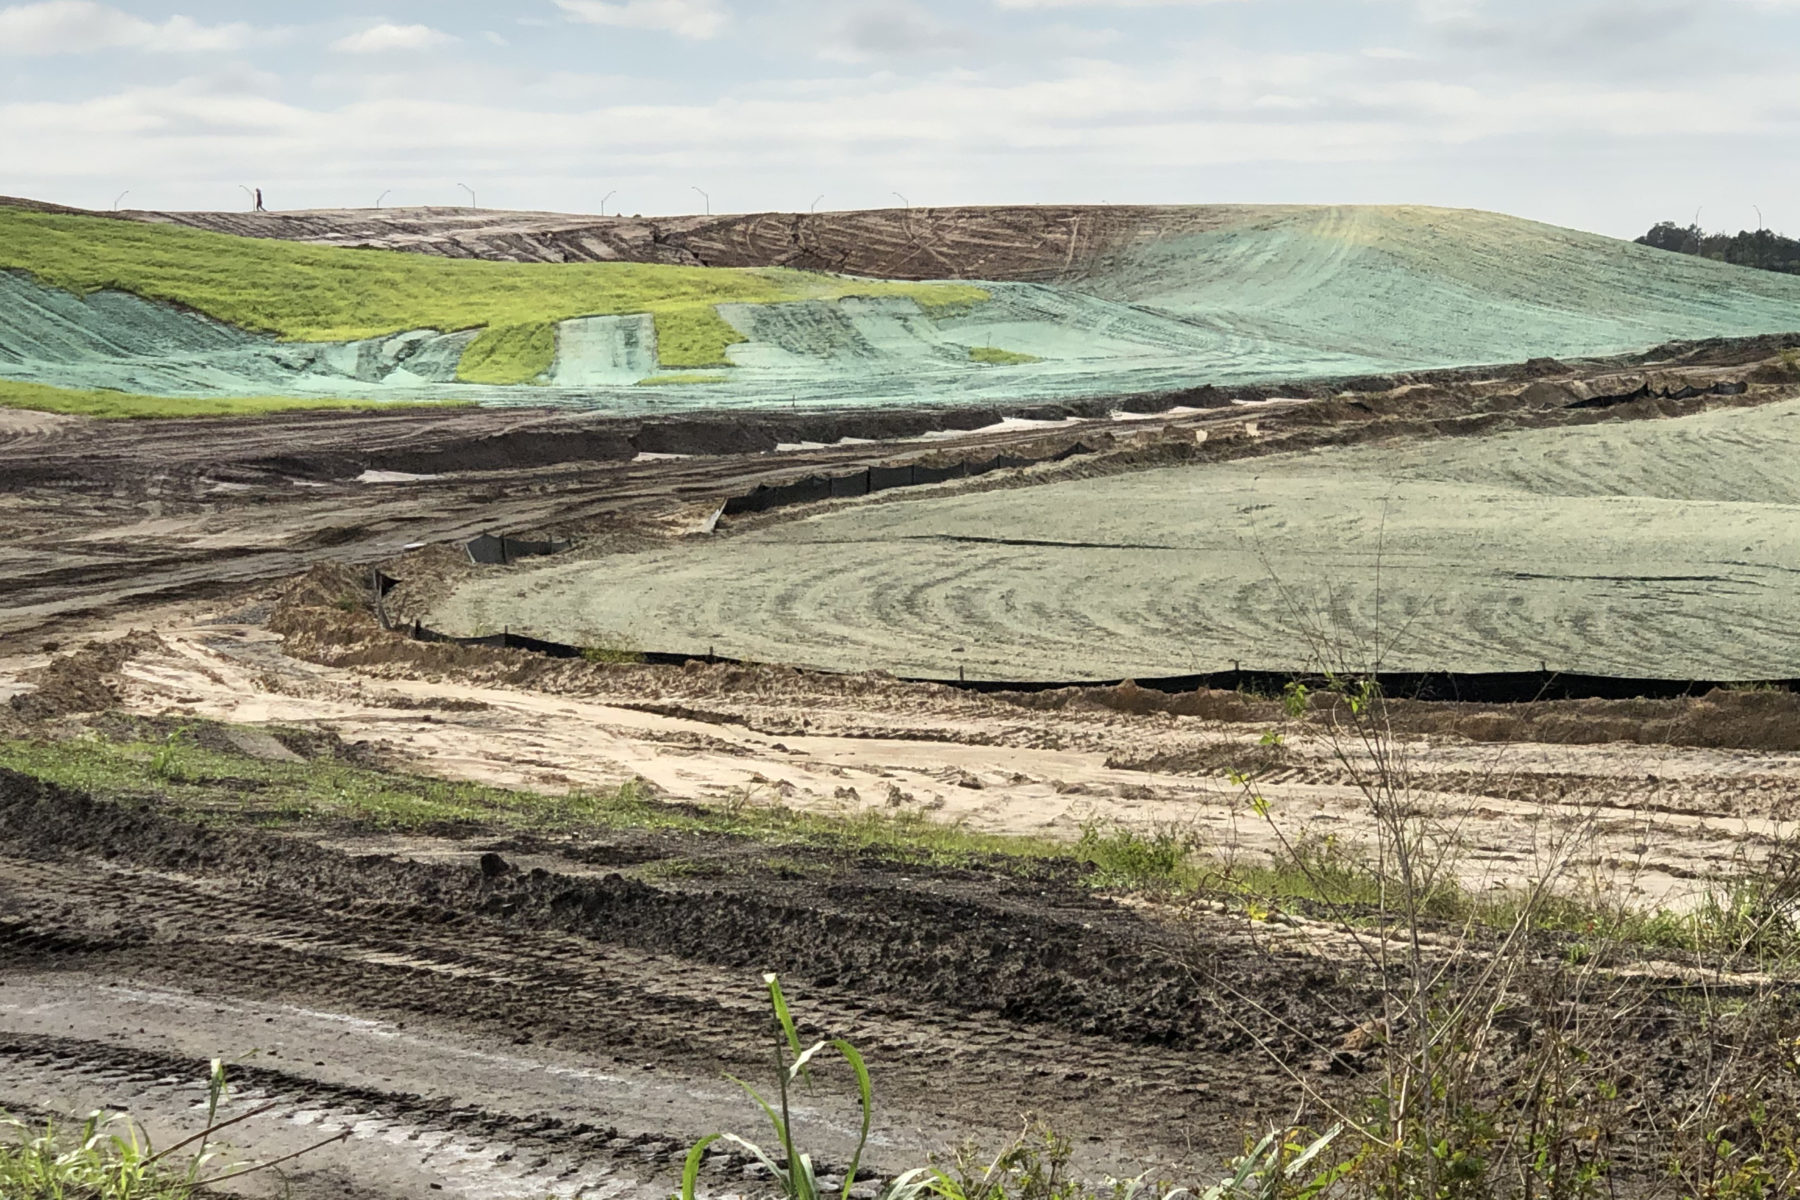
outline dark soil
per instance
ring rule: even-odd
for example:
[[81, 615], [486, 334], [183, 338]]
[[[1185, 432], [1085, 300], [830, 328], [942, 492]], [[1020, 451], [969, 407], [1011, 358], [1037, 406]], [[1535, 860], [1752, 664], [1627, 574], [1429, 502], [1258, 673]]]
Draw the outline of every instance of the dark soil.
[[[1372, 1085], [1370, 1049], [1352, 1046], [1383, 1010], [1366, 962], [1348, 947], [1323, 956], [1234, 917], [1117, 902], [1092, 890], [1072, 864], [948, 869], [857, 853], [756, 845], [727, 835], [628, 831], [575, 838], [443, 830], [453, 847], [348, 831], [316, 836], [199, 823], [154, 801], [111, 803], [0, 770], [0, 977], [50, 972], [139, 987], [179, 988], [209, 1003], [275, 1002], [601, 1063], [630, 1062], [703, 1080], [766, 1069], [767, 1014], [758, 998], [760, 972], [781, 973], [810, 1036], [848, 1036], [874, 1064], [885, 1112], [924, 1113], [980, 1136], [1000, 1137], [1019, 1112], [1038, 1112], [1112, 1163], [1131, 1155], [1209, 1171], [1246, 1131], [1295, 1116], [1323, 1121], [1306, 1094], [1355, 1095]], [[1631, 1109], [1650, 1122], [1711, 1085], [1710, 1070], [1733, 1039], [1762, 1036], [1738, 1018], [1708, 1021], [1676, 991], [1644, 983], [1602, 987], [1584, 1053], [1627, 1086]], [[685, 1147], [675, 1134], [619, 1136], [614, 1118], [524, 1126], [470, 1098], [425, 1104], [418, 1096], [442, 1090], [432, 1061], [420, 1060], [381, 1094], [342, 1094], [271, 1064], [268, 1091], [493, 1137], [540, 1139], [580, 1158], [628, 1153], [673, 1171]], [[193, 1071], [151, 1044], [0, 1033], [0, 1059], [15, 1065], [92, 1060], [142, 1078]], [[1494, 1072], [1582, 999], [1555, 951], [1521, 974]], [[1635, 1118], [1621, 1126], [1620, 1162], [1634, 1161]], [[1653, 1170], [1655, 1151], [1645, 1148], [1632, 1170]]]

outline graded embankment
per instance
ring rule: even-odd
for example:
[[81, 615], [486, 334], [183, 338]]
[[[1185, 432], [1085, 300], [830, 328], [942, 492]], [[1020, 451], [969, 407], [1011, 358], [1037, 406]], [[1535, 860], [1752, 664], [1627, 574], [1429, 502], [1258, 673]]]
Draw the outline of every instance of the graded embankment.
[[1230, 668], [1317, 669], [1500, 671], [1540, 669], [1668, 679], [1746, 679], [1799, 677], [1800, 486], [1787, 466], [1800, 451], [1800, 400], [1665, 421], [1526, 431], [1477, 439], [1335, 449], [954, 496], [856, 505], [746, 532], [651, 551], [476, 578], [438, 606], [433, 623], [463, 633], [510, 627], [554, 638], [920, 676], [1026, 680], [1146, 678]]
[[[1072, 210], [1055, 222], [1020, 223], [1036, 210], [959, 210], [946, 214], [832, 214], [841, 227], [859, 229], [882, 254], [836, 254], [797, 225], [791, 242], [751, 239], [707, 260], [649, 229], [643, 242], [586, 242], [591, 253], [665, 255], [662, 261], [512, 262], [453, 257], [436, 241], [419, 253], [311, 244], [334, 228], [332, 215], [268, 226], [275, 236], [242, 237], [171, 225], [0, 206], [0, 380], [178, 396], [268, 395], [468, 399], [497, 404], [558, 404], [632, 413], [681, 409], [1001, 403], [1175, 390], [1199, 385], [1334, 378], [1423, 368], [1636, 351], [1671, 340], [1800, 330], [1800, 278], [1757, 272], [1495, 214], [1424, 208], [1317, 207]], [[908, 276], [897, 282], [791, 268], [834, 263]], [[992, 266], [993, 279], [966, 281], [968, 263]], [[957, 280], [917, 281], [922, 262]], [[464, 252], [502, 252], [477, 239]]]

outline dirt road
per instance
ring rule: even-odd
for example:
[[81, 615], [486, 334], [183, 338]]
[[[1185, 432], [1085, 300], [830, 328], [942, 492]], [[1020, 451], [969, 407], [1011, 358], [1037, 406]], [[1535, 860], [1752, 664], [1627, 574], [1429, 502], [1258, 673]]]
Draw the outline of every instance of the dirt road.
[[[1274, 1062], [1246, 1063], [1243, 1035], [1204, 1000], [1195, 972], [1222, 971], [1246, 986], [1272, 970], [1303, 1009], [1330, 1005], [1336, 986], [1329, 966], [1226, 950], [1245, 935], [1225, 926], [1195, 942], [1050, 873], [1035, 881], [849, 864], [828, 882], [752, 869], [727, 878], [651, 876], [650, 865], [740, 852], [682, 837], [530, 841], [358, 839], [343, 845], [266, 834], [210, 832], [0, 777], [0, 1058], [7, 1062], [0, 1104], [99, 1103], [129, 1108], [168, 1129], [185, 1127], [210, 1055], [241, 1063], [232, 1114], [275, 1100], [278, 1108], [236, 1136], [265, 1155], [349, 1125], [353, 1141], [303, 1165], [301, 1196], [336, 1192], [338, 1180], [379, 1195], [664, 1194], [691, 1139], [724, 1126], [752, 1131], [750, 1104], [719, 1074], [766, 1075], [768, 1021], [756, 973], [783, 971], [808, 1031], [851, 1037], [875, 1065], [881, 1106], [871, 1170], [894, 1172], [967, 1133], [999, 1140], [1029, 1111], [1042, 1111], [1083, 1143], [1084, 1170], [1163, 1162], [1194, 1166], [1231, 1149], [1253, 1096], [1257, 1109], [1286, 1095]], [[854, 1112], [841, 1070], [799, 1101], [816, 1154], [841, 1167], [853, 1145]], [[710, 1173], [715, 1187], [744, 1186], [746, 1160], [719, 1155]]]

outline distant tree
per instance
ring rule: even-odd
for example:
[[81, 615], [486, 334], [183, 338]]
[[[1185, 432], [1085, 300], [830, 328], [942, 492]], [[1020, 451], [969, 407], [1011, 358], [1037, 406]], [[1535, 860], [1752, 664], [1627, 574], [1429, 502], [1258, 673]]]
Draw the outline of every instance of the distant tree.
[[1644, 235], [1635, 240], [1639, 243], [1666, 251], [1698, 255], [1704, 235], [1698, 226], [1681, 227], [1671, 221], [1664, 221], [1656, 224]]
[[1787, 273], [1800, 274], [1800, 240], [1781, 236], [1769, 230], [1741, 231], [1735, 235], [1705, 233], [1697, 224], [1683, 227], [1667, 220], [1654, 225], [1645, 235], [1635, 239], [1637, 243], [1667, 251], [1692, 255], [1758, 269]]

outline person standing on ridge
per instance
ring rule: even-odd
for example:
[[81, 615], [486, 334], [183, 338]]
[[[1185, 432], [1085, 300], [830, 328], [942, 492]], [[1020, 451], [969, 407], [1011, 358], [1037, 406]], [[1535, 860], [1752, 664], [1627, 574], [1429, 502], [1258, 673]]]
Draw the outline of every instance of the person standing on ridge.
[[265, 212], [262, 189], [258, 187], [254, 190], [255, 212]]

